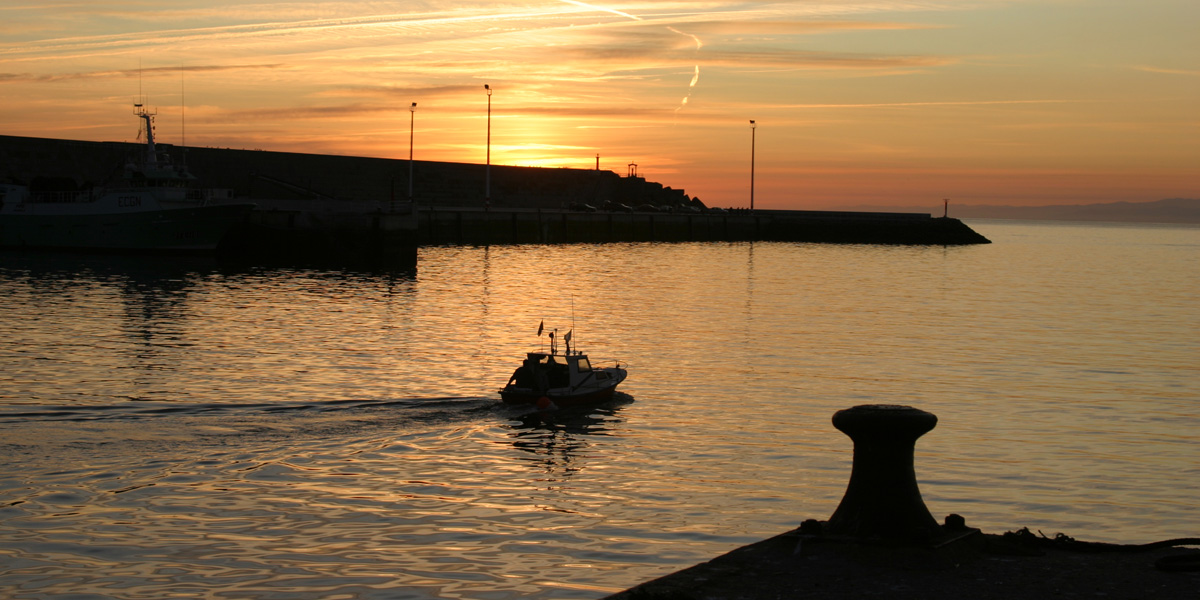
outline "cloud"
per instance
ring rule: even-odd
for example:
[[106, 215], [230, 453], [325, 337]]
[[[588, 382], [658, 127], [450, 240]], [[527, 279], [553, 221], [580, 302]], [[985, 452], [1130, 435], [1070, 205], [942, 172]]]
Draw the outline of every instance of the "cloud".
[[642, 20], [640, 17], [624, 12], [612, 8], [600, 7], [575, 0], [559, 0], [564, 3], [581, 7], [591, 10], [606, 12], [638, 21]]
[[1034, 104], [1059, 104], [1078, 103], [1082, 101], [1068, 100], [1037, 99], [1033, 100], [989, 100], [967, 101], [939, 101], [917, 102], [865, 103], [839, 103], [767, 105], [759, 105], [765, 108], [785, 108], [789, 109], [842, 108], [850, 109], [873, 108], [899, 108], [922, 107], [968, 106], [1011, 105]]
[[1139, 66], [1133, 68], [1137, 70], [1150, 73], [1174, 75], [1193, 76], [1193, 77], [1200, 76], [1200, 70], [1175, 69], [1149, 66]]
[[455, 96], [468, 93], [477, 94], [480, 88], [477, 84], [434, 85], [386, 86], [356, 86], [344, 87], [315, 94], [317, 96], [364, 97], [380, 97], [423, 98], [447, 96]]
[[560, 52], [576, 60], [591, 60], [608, 66], [608, 73], [632, 68], [678, 66], [690, 67], [698, 62], [703, 66], [723, 66], [744, 69], [775, 68], [779, 67], [825, 69], [886, 69], [943, 66], [957, 63], [959, 59], [942, 56], [929, 56], [862, 54], [819, 51], [788, 48], [752, 48], [744, 49], [710, 46], [701, 54], [680, 52], [669, 39], [639, 33], [620, 36], [626, 43], [620, 42], [560, 49]]
[[688, 30], [699, 33], [717, 35], [806, 35], [836, 32], [861, 31], [914, 30], [938, 29], [945, 26], [916, 23], [825, 20], [817, 21], [789, 20], [787, 21], [701, 21], [688, 23]]
[[[257, 22], [193, 27], [169, 27], [171, 23], [231, 21], [231, 16], [215, 12], [208, 18], [179, 19], [179, 13], [165, 12], [175, 18], [163, 18], [164, 13], [154, 12], [158, 22], [168, 26], [157, 29], [104, 34], [53, 37], [39, 40], [25, 40], [0, 45], [0, 56], [26, 56], [120, 48], [177, 45], [187, 42], [232, 41], [242, 39], [288, 38], [284, 43], [296, 43], [296, 35], [308, 40], [315, 36], [351, 35], [355, 33], [393, 36], [401, 33], [424, 34], [439, 32], [457, 37], [467, 37], [506, 21], [527, 21], [559, 14], [564, 11], [533, 10], [520, 12], [499, 12], [494, 9], [459, 10], [440, 13], [347, 15], [334, 18], [279, 20], [279, 15], [289, 13], [282, 9]], [[140, 12], [119, 13], [132, 21]]]
[[23, 73], [0, 73], [0, 81], [16, 83], [50, 83], [64, 81], [115, 78], [125, 78], [142, 75], [152, 75], [165, 73], [178, 74], [182, 72], [195, 73], [204, 73], [270, 69], [277, 69], [285, 66], [280, 64], [260, 64], [258, 65], [202, 65], [167, 67], [155, 67], [142, 69], [97, 71], [67, 73], [45, 74]]

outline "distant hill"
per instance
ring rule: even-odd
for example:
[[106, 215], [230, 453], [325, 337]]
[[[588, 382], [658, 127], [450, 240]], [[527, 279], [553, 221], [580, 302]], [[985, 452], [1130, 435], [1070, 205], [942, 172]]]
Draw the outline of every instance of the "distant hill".
[[[956, 218], [983, 218], [1029, 220], [1109, 221], [1115, 222], [1174, 223], [1200, 224], [1200, 199], [1175, 198], [1149, 202], [1122, 202], [1099, 204], [1036, 206], [973, 205], [949, 203], [949, 216]], [[938, 205], [934, 207], [856, 206], [850, 210], [930, 213], [941, 217], [944, 206]]]

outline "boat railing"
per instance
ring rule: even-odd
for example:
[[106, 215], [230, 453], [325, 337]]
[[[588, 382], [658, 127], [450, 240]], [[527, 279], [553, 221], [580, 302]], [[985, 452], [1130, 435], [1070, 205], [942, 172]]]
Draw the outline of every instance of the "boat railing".
[[30, 193], [29, 200], [35, 203], [85, 203], [94, 201], [94, 198], [90, 192], [72, 191], [41, 191]]

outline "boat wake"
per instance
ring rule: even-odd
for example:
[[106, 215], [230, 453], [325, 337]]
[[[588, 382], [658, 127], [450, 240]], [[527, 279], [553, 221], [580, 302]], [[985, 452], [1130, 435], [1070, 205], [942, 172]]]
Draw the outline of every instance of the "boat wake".
[[127, 403], [104, 405], [63, 405], [37, 406], [23, 405], [0, 407], [0, 424], [13, 423], [26, 424], [39, 421], [91, 422], [97, 421], [149, 419], [170, 416], [198, 416], [215, 417], [267, 415], [281, 413], [326, 413], [375, 410], [401, 410], [417, 416], [432, 413], [466, 413], [493, 409], [499, 402], [493, 398], [465, 397], [441, 397], [437, 398], [422, 398], [254, 403], [195, 403], [183, 404], [164, 402], [148, 402], [132, 401]]

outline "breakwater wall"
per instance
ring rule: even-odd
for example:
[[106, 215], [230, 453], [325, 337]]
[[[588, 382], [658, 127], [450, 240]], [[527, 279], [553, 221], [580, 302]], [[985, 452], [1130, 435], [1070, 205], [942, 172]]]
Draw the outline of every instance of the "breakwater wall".
[[874, 213], [758, 210], [753, 213], [735, 212], [714, 213], [584, 212], [533, 209], [489, 210], [474, 208], [422, 208], [417, 215], [416, 238], [421, 245], [450, 244], [492, 244], [606, 242], [776, 241], [843, 243], [956, 245], [990, 243], [987, 239], [956, 219], [934, 218], [927, 214], [909, 213]]

